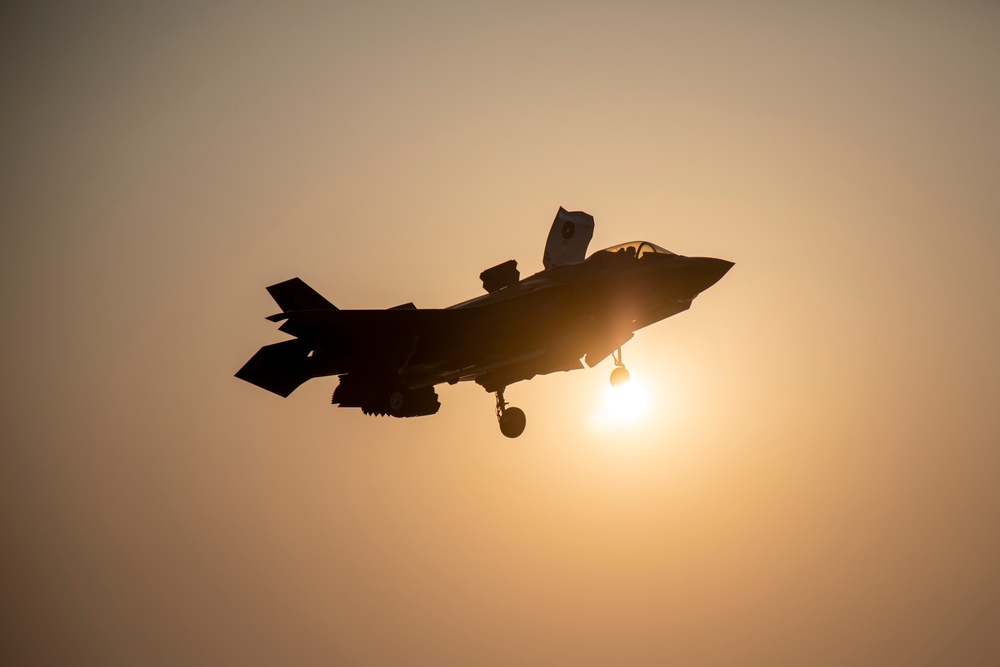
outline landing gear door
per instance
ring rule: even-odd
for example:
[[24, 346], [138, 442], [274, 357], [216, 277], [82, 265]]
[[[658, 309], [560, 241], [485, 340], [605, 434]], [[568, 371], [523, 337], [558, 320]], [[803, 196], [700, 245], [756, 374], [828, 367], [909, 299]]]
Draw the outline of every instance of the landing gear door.
[[619, 349], [633, 337], [633, 333], [626, 331], [609, 335], [591, 346], [585, 354], [585, 361], [588, 367], [594, 367], [613, 352]]

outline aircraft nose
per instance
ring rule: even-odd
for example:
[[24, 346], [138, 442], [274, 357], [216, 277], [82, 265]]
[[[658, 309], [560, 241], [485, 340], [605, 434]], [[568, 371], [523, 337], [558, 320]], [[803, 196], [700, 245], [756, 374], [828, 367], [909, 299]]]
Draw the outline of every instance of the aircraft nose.
[[700, 257], [693, 258], [689, 270], [690, 284], [695, 294], [701, 293], [716, 283], [730, 270], [734, 263], [723, 259]]

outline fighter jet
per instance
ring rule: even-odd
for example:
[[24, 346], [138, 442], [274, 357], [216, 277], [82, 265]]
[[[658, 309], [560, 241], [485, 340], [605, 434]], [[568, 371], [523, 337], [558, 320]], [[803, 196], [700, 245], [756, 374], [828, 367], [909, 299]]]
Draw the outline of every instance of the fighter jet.
[[262, 347], [234, 376], [285, 398], [309, 378], [339, 375], [331, 403], [343, 408], [359, 408], [367, 415], [410, 417], [436, 414], [441, 406], [434, 385], [472, 380], [496, 397], [496, 414], [502, 434], [511, 439], [521, 435], [527, 422], [523, 411], [506, 403], [505, 391], [511, 384], [553, 372], [583, 369], [582, 359], [591, 368], [611, 354], [615, 365], [609, 381], [616, 386], [629, 380], [620, 348], [633, 337], [635, 331], [690, 308], [693, 299], [721, 279], [734, 264], [723, 259], [681, 256], [647, 241], [628, 242], [585, 255], [594, 231], [594, 218], [585, 212], [569, 212], [560, 207], [549, 233], [543, 256], [543, 270], [522, 280], [515, 260], [507, 260], [480, 273], [485, 294], [443, 309], [417, 309], [411, 302], [385, 310], [341, 310], [297, 277], [266, 288], [283, 312], [267, 317], [295, 338]]

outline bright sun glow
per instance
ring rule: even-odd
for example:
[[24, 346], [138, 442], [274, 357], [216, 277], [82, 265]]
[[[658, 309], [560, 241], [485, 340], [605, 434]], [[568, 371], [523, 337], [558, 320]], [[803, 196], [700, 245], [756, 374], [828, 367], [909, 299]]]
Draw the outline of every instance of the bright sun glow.
[[631, 426], [640, 423], [647, 414], [650, 404], [650, 394], [644, 385], [633, 377], [630, 381], [620, 387], [607, 387], [603, 403], [593, 416], [592, 426], [599, 431], [613, 430], [626, 426]]
[[620, 387], [609, 387], [605, 397], [605, 407], [609, 414], [619, 420], [631, 422], [635, 421], [642, 417], [647, 411], [649, 403], [649, 395], [645, 388], [637, 380], [631, 380]]

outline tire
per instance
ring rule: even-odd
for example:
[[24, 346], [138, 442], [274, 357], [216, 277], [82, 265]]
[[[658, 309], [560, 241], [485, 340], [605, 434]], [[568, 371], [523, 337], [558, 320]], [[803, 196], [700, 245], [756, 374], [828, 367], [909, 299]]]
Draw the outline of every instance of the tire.
[[623, 367], [619, 366], [612, 371], [610, 377], [610, 384], [614, 387], [620, 386], [628, 382], [630, 378], [628, 371]]
[[512, 407], [506, 409], [504, 413], [499, 419], [500, 430], [503, 435], [509, 438], [518, 438], [523, 432], [526, 425], [526, 417], [524, 412], [520, 408]]

